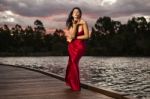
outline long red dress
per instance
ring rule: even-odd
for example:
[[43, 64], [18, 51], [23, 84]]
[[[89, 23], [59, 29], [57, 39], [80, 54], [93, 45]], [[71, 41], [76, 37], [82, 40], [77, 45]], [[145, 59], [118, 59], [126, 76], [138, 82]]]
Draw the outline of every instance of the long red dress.
[[[81, 87], [80, 89], [80, 79], [79, 68], [78, 64], [79, 66], [79, 61], [82, 56], [84, 55], [86, 48], [86, 41], [84, 40], [78, 39], [74, 39], [72, 42], [68, 43], [68, 50], [69, 58], [67, 67], [66, 72], [66, 76], [65, 78], [66, 84], [70, 86], [73, 91], [80, 91]], [[84, 31], [80, 31], [82, 32], [78, 32], [77, 35], [77, 36], [85, 34], [84, 33]]]

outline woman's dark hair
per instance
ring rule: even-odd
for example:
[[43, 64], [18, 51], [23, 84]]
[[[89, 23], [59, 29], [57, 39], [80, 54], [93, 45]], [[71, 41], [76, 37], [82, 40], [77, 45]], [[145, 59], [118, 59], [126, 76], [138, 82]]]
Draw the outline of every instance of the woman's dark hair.
[[82, 12], [80, 8], [78, 7], [74, 7], [71, 11], [66, 22], [66, 25], [68, 29], [71, 27], [72, 27], [72, 23], [73, 17], [72, 16], [73, 12], [75, 9], [79, 10], [80, 16], [81, 17], [82, 16]]

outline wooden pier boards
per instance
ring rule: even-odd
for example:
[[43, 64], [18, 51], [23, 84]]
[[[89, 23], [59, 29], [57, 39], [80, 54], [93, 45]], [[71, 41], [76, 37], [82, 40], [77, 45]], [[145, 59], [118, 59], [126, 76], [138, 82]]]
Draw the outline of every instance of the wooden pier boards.
[[26, 69], [20, 68], [4, 65], [0, 65], [0, 99], [114, 99], [112, 98], [96, 92], [88, 90], [82, 88], [80, 92], [72, 92], [69, 87], [65, 86], [65, 83], [62, 81], [52, 77], [53, 76], [48, 76], [38, 72], [31, 71]]

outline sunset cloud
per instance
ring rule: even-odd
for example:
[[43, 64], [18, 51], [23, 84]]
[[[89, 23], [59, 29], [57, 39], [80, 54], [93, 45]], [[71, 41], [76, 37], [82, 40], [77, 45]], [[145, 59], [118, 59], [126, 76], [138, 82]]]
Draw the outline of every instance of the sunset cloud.
[[124, 23], [130, 18], [134, 16], [146, 16], [146, 18], [150, 18], [150, 10], [149, 12], [150, 6], [150, 1], [148, 0], [0, 0], [0, 24], [19, 24], [24, 26], [29, 25], [33, 26], [33, 22], [37, 19], [41, 20], [47, 29], [48, 28], [64, 28], [65, 26], [65, 22], [67, 18], [69, 13], [73, 7], [77, 6], [81, 8], [83, 13], [83, 18], [89, 23], [89, 27], [92, 27], [96, 21], [99, 17], [108, 16], [110, 16], [112, 19], [120, 21]]

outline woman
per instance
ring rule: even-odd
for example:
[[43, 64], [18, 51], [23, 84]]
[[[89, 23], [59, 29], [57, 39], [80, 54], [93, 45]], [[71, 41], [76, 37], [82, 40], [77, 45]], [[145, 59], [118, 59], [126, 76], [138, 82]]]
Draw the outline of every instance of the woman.
[[73, 91], [79, 91], [81, 90], [80, 85], [79, 68], [78, 66], [80, 58], [84, 55], [86, 48], [86, 39], [90, 38], [89, 37], [89, 32], [87, 23], [82, 18], [81, 20], [82, 13], [80, 9], [81, 8], [76, 7], [74, 8], [73, 8], [68, 17], [67, 22], [66, 20], [67, 31], [64, 33], [66, 33], [66, 37], [68, 42], [68, 50], [69, 58], [67, 67], [66, 71], [66, 75], [65, 80], [67, 85], [70, 86]]

